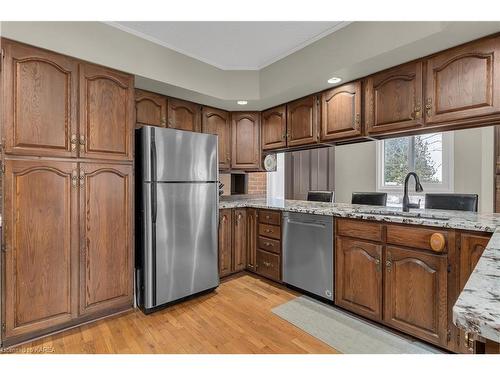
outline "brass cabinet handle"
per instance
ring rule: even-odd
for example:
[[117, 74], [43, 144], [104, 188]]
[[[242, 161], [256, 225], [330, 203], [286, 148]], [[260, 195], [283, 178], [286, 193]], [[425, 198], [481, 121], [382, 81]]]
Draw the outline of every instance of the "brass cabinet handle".
[[421, 107], [420, 102], [417, 102], [414, 108], [414, 116], [416, 119], [420, 119], [421, 117]]
[[80, 182], [80, 188], [83, 188], [85, 183], [85, 171], [82, 169], [80, 169], [80, 178], [79, 176]]
[[161, 119], [161, 125], [166, 125], [166, 119], [167, 118], [163, 117]]
[[360, 123], [360, 115], [358, 112], [355, 116], [355, 125], [359, 125]]
[[71, 146], [71, 150], [72, 152], [76, 151], [76, 149], [78, 141], [77, 136], [76, 134], [72, 134], [70, 140]]
[[272, 231], [273, 230], [265, 229], [264, 232], [267, 233], [271, 233]]
[[464, 342], [465, 346], [469, 351], [473, 351], [474, 347], [474, 341], [473, 336], [471, 333], [467, 332], [465, 332], [464, 337]]
[[265, 261], [263, 261], [263, 264], [267, 267], [272, 267], [272, 263]]
[[75, 170], [72, 171], [71, 184], [73, 188], [76, 188], [78, 185], [78, 178], [77, 171]]
[[425, 106], [426, 112], [426, 116], [431, 116], [432, 112], [432, 98], [427, 98], [426, 104]]
[[84, 135], [80, 135], [79, 142], [80, 147], [80, 151], [82, 151], [82, 153], [85, 149], [86, 139]]
[[375, 259], [376, 269], [377, 272], [380, 272], [381, 268], [380, 263], [381, 263], [380, 259], [376, 258], [378, 259]]
[[269, 246], [272, 247], [273, 245], [271, 243], [267, 242], [265, 242], [265, 246]]
[[390, 272], [391, 272], [392, 268], [392, 258], [391, 253], [387, 253], [387, 258], [386, 263], [387, 271]]
[[266, 219], [270, 219], [270, 216], [268, 215], [265, 216]]

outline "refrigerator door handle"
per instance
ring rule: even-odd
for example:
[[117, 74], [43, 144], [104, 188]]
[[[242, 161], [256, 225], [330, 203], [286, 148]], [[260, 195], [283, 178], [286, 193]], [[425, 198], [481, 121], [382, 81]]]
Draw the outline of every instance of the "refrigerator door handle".
[[151, 157], [151, 181], [156, 183], [157, 179], [157, 154], [155, 138], [155, 133], [153, 128], [151, 131], [150, 157]]

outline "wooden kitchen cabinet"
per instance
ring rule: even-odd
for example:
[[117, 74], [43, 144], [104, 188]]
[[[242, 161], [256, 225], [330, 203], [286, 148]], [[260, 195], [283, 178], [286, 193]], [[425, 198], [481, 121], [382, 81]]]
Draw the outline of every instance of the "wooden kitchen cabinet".
[[246, 208], [236, 209], [235, 208], [233, 216], [234, 223], [233, 236], [233, 266], [232, 270], [235, 272], [243, 271], [246, 267], [247, 243], [247, 217]]
[[321, 141], [331, 141], [339, 139], [358, 136], [362, 134], [361, 103], [361, 82], [359, 81], [337, 87], [322, 93], [321, 100], [321, 126], [320, 137]]
[[83, 62], [80, 66], [80, 98], [79, 102], [80, 114], [80, 131], [79, 142], [80, 156], [86, 158], [133, 161], [134, 100], [134, 80], [132, 76], [103, 67]]
[[201, 105], [195, 103], [173, 98], [168, 98], [168, 127], [170, 128], [195, 132], [201, 132]]
[[78, 89], [78, 64], [76, 60], [62, 55], [8, 40], [2, 38], [2, 47], [5, 51], [5, 57], [2, 63], [3, 118], [2, 123], [6, 154], [41, 156], [70, 157], [77, 155], [77, 145], [78, 121], [77, 117]]
[[135, 92], [136, 122], [137, 126], [144, 125], [163, 127], [166, 127], [167, 107], [167, 99], [165, 96], [150, 92], [136, 89]]
[[270, 150], [284, 148], [286, 147], [286, 135], [287, 131], [286, 112], [286, 106], [282, 105], [262, 112], [262, 123], [261, 127], [262, 137], [261, 136], [263, 150]]
[[231, 131], [232, 135], [232, 150], [231, 165], [233, 169], [254, 170], [260, 169], [260, 113], [258, 112], [232, 112], [232, 127]]
[[80, 266], [80, 311], [81, 315], [133, 306], [133, 199], [133, 167], [129, 165], [124, 165], [80, 163], [79, 175], [80, 183], [80, 249], [81, 253]]
[[368, 134], [387, 133], [417, 128], [423, 126], [424, 122], [423, 117], [423, 64], [420, 60], [403, 65], [372, 75], [366, 79], [365, 90], [365, 118]]
[[202, 132], [204, 133], [213, 134], [218, 136], [218, 145], [219, 167], [221, 169], [231, 169], [231, 121], [229, 112], [209, 107], [203, 107], [202, 112]]
[[287, 104], [287, 147], [313, 144], [318, 142], [319, 124], [320, 117], [319, 108], [319, 98], [316, 94], [306, 97]]
[[448, 311], [447, 302], [447, 255], [439, 255], [429, 254], [419, 250], [413, 250], [389, 245], [386, 250], [384, 269], [385, 290], [384, 295], [384, 319], [385, 323], [404, 332], [443, 346], [447, 344]]
[[[473, 233], [475, 234], [465, 232], [460, 235], [459, 266], [459, 276], [458, 287], [455, 294], [458, 296], [465, 286], [467, 281], [469, 278], [486, 247], [491, 237], [491, 234], [479, 233]], [[462, 331], [457, 328], [457, 348], [460, 353], [470, 354], [474, 353], [474, 346], [467, 339], [466, 332]]]
[[247, 263], [247, 269], [251, 271], [255, 271], [256, 267], [256, 260], [257, 238], [258, 214], [257, 209], [251, 208], [247, 208], [247, 253], [246, 257]]
[[232, 209], [220, 209], [219, 212], [219, 242], [218, 246], [219, 262], [219, 273], [220, 277], [228, 275], [232, 273], [232, 234], [233, 230], [232, 219]]
[[495, 37], [472, 42], [437, 54], [426, 60], [426, 78], [425, 113], [426, 124], [431, 125], [443, 123], [457, 124], [469, 122], [484, 116], [500, 115], [500, 96], [496, 94], [500, 86], [500, 37]]
[[5, 202], [3, 224], [5, 247], [5, 304], [1, 304], [5, 310], [5, 338], [25, 337], [69, 322], [77, 316], [78, 280], [78, 186], [73, 186], [77, 173], [77, 163], [69, 162], [22, 160], [6, 160], [5, 165], [4, 183], [5, 189]]
[[382, 320], [382, 245], [351, 238], [337, 236], [336, 240], [335, 263], [335, 303], [338, 305], [365, 317], [375, 320]]

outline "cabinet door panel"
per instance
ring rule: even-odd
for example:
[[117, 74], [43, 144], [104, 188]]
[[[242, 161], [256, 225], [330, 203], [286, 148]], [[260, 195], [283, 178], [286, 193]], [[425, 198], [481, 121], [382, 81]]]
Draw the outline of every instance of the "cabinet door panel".
[[382, 274], [381, 270], [382, 246], [367, 242], [341, 237], [337, 237], [336, 244], [336, 270], [335, 275], [336, 279], [335, 300], [336, 304], [356, 313], [375, 320], [380, 320], [382, 316]]
[[167, 100], [165, 96], [145, 91], [136, 89], [135, 92], [136, 120], [136, 124], [140, 124], [153, 126], [164, 127], [166, 126]]
[[88, 64], [80, 64], [80, 135], [84, 137], [80, 150], [80, 157], [91, 158], [132, 160], [133, 156], [132, 141], [134, 125], [134, 87], [133, 77], [99, 66]]
[[6, 249], [5, 264], [5, 321], [6, 325], [5, 338], [32, 333], [68, 322], [76, 316], [77, 310], [78, 225], [77, 204], [77, 188], [72, 186], [72, 177], [77, 163], [65, 162], [29, 161], [6, 161], [5, 184], [5, 210], [4, 225]]
[[318, 141], [319, 112], [318, 107], [319, 100], [316, 94], [287, 104], [287, 146], [294, 146], [305, 145], [315, 143]]
[[254, 170], [260, 168], [260, 114], [257, 112], [232, 112], [232, 156], [231, 161], [233, 169]]
[[219, 276], [222, 277], [227, 275], [232, 272], [232, 209], [221, 209], [219, 212], [219, 250]]
[[80, 179], [81, 183], [80, 202], [81, 257], [80, 272], [80, 314], [86, 314], [111, 309], [132, 306], [133, 286], [132, 240], [133, 226], [132, 218], [133, 210], [132, 195], [133, 171], [132, 166], [122, 165], [80, 163]]
[[413, 62], [373, 75], [367, 79], [366, 84], [365, 115], [368, 133], [375, 133], [396, 131], [400, 131], [406, 129], [413, 129], [423, 125], [422, 112], [423, 81], [422, 70], [422, 62]]
[[72, 136], [76, 142], [77, 124], [77, 110], [78, 64], [70, 58], [33, 47], [3, 40], [3, 47], [6, 53], [3, 68], [4, 111], [3, 116], [3, 126], [5, 137], [5, 152], [9, 154], [66, 157], [76, 156], [76, 144], [72, 145]]
[[486, 247], [491, 237], [488, 235], [476, 235], [465, 233], [461, 234], [460, 265], [460, 274], [459, 291], [462, 291], [465, 285]]
[[169, 98], [168, 101], [168, 127], [176, 129], [197, 132], [201, 132], [201, 106], [198, 104], [177, 99]]
[[262, 125], [261, 129], [262, 133], [262, 150], [269, 150], [287, 147], [286, 146], [286, 106], [284, 105], [262, 112]]
[[252, 271], [255, 271], [256, 263], [257, 236], [257, 228], [258, 214], [256, 209], [252, 208], [248, 208], [247, 211], [247, 268]]
[[247, 243], [247, 223], [246, 221], [247, 217], [246, 213], [246, 209], [234, 209], [234, 220], [233, 243], [233, 254], [234, 252], [233, 261], [233, 269], [235, 272], [240, 271], [245, 269], [246, 265]]
[[384, 268], [385, 290], [384, 321], [389, 325], [408, 333], [437, 344], [445, 345], [447, 338], [447, 257], [443, 255], [430, 255], [417, 250], [409, 250], [391, 246], [386, 249], [386, 263]]
[[461, 121], [473, 117], [496, 114], [500, 113], [500, 97], [494, 93], [500, 80], [500, 37], [471, 43], [439, 54], [427, 60], [426, 101], [426, 123], [431, 124], [453, 121]]
[[357, 135], [361, 135], [361, 82], [355, 82], [337, 87], [322, 94], [322, 103], [321, 130], [320, 137], [322, 141], [327, 141], [349, 137], [353, 137]]
[[203, 107], [202, 114], [202, 129], [203, 133], [213, 134], [218, 136], [218, 145], [219, 167], [221, 169], [229, 169], [231, 166], [231, 130], [230, 113], [225, 111], [207, 107]]

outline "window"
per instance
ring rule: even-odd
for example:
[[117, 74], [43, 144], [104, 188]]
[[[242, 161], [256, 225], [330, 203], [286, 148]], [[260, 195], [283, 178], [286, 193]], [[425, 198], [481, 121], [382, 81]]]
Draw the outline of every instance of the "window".
[[[401, 203], [403, 193], [404, 179], [408, 172], [413, 171], [417, 173], [424, 188], [424, 192], [453, 192], [453, 132], [446, 133], [436, 133], [389, 139], [377, 141], [377, 190], [388, 192], [388, 204], [397, 205]], [[412, 190], [413, 201], [423, 198]]]

